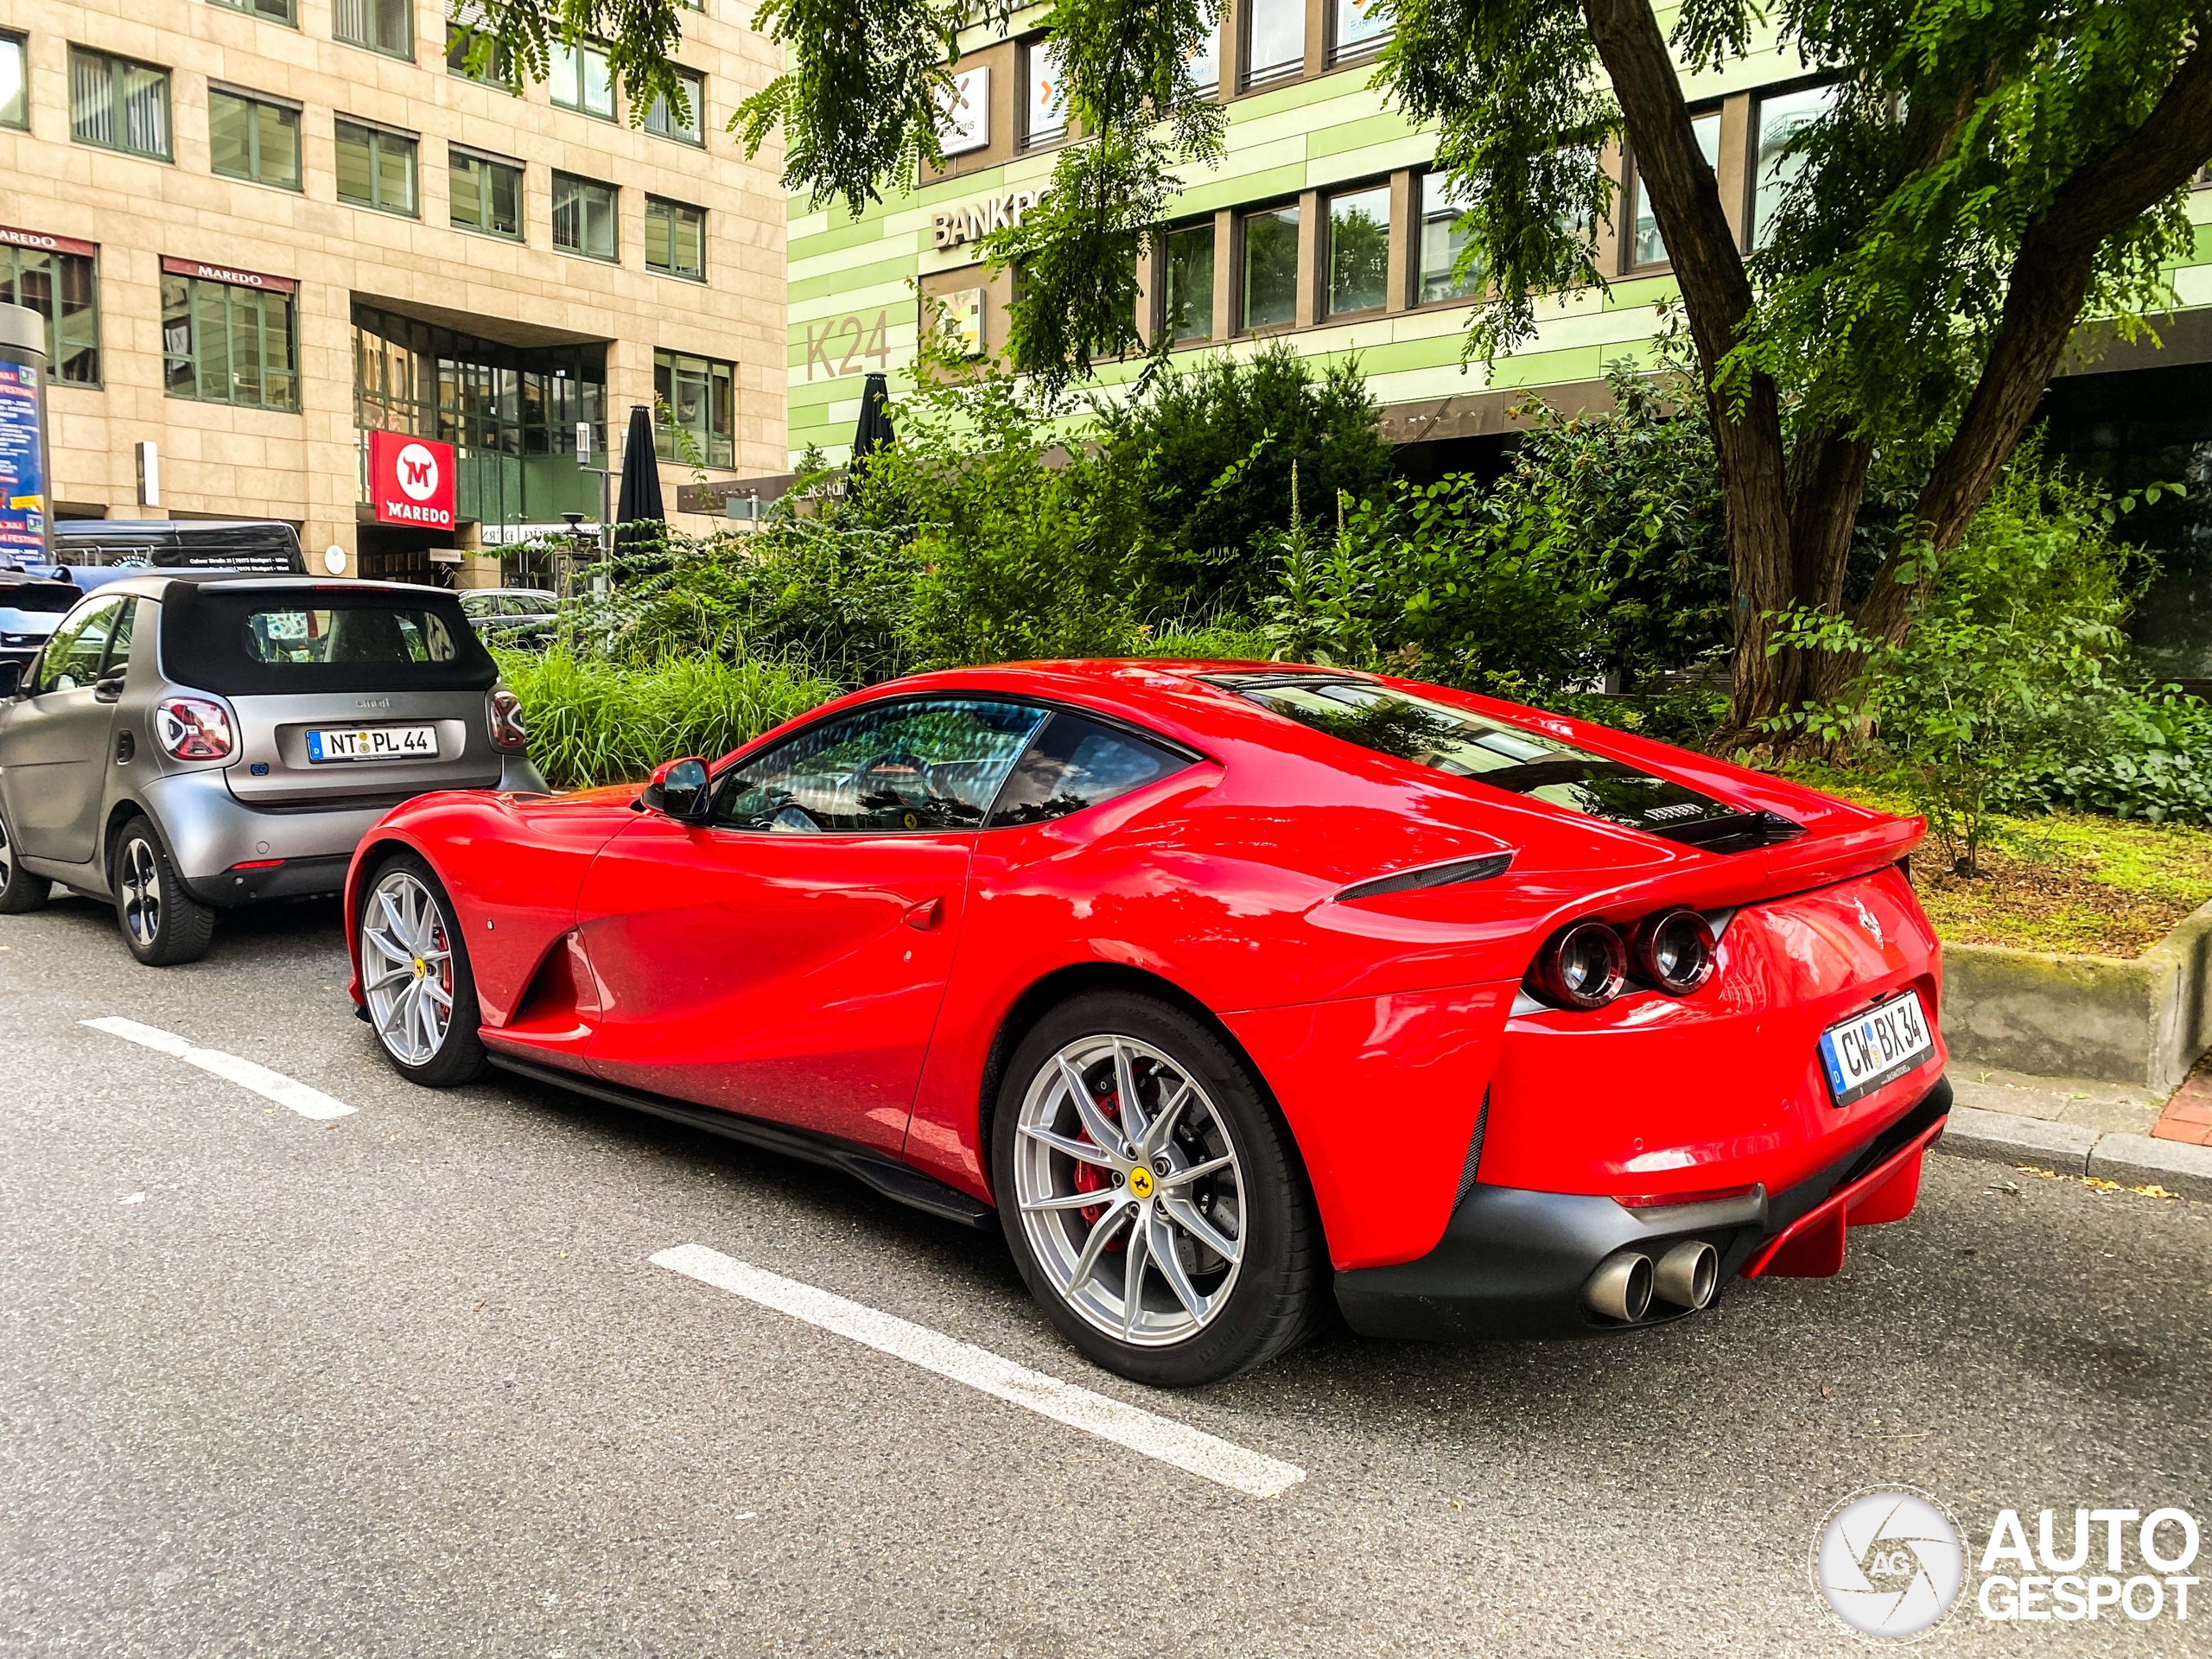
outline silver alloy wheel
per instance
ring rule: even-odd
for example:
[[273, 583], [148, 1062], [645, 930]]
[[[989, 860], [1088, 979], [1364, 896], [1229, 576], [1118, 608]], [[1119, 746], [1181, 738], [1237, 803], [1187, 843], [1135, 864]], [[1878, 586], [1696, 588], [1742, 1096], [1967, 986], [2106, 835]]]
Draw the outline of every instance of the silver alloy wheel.
[[5, 892], [12, 875], [14, 864], [14, 858], [4, 819], [0, 819], [0, 892]]
[[143, 949], [152, 949], [159, 937], [163, 904], [158, 863], [153, 848], [143, 838], [133, 836], [123, 847], [119, 882], [124, 923], [132, 939]]
[[421, 1066], [434, 1059], [445, 1042], [453, 1011], [453, 966], [450, 936], [438, 903], [419, 878], [404, 870], [394, 870], [378, 880], [369, 896], [360, 921], [361, 980], [372, 1026], [387, 1050], [404, 1065]]
[[1195, 1338], [1226, 1306], [1240, 1270], [1246, 1209], [1240, 1165], [1224, 1120], [1191, 1071], [1160, 1050], [1130, 1036], [1101, 1033], [1070, 1042], [1041, 1067], [1026, 1091], [1017, 1122], [1014, 1160], [1015, 1196], [1030, 1250], [1063, 1300], [1087, 1322], [1118, 1340], [1145, 1347], [1166, 1347]]

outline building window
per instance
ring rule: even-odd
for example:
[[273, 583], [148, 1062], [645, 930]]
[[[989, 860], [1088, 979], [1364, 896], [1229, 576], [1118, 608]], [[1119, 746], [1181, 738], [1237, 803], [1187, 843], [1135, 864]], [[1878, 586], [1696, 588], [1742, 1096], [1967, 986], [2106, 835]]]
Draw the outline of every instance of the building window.
[[264, 19], [297, 27], [296, 0], [211, 0], [213, 3]]
[[1750, 230], [1752, 246], [1763, 248], [1770, 238], [1774, 219], [1791, 183], [1802, 172], [1806, 157], [1785, 153], [1789, 143], [1803, 129], [1834, 109], [1839, 89], [1834, 83], [1759, 99], [1754, 105], [1754, 168]]
[[644, 126], [649, 132], [697, 145], [704, 145], [705, 94], [704, 76], [679, 68], [675, 71], [683, 90], [689, 113], [679, 117], [664, 96], [656, 97], [647, 113]]
[[449, 221], [453, 226], [511, 239], [520, 240], [524, 171], [520, 165], [448, 146]]
[[46, 320], [48, 361], [53, 379], [64, 384], [96, 387], [100, 383], [99, 330], [96, 260], [92, 255], [0, 245], [0, 301], [23, 306], [38, 313]]
[[556, 172], [553, 175], [552, 204], [552, 239], [555, 248], [590, 257], [612, 262], [620, 259], [617, 223], [618, 192], [615, 187]]
[[1377, 0], [1334, 0], [1331, 60], [1344, 60], [1376, 51], [1389, 41], [1393, 31], [1389, 20], [1377, 16]]
[[1193, 90], [1200, 95], [1211, 96], [1217, 92], [1220, 82], [1220, 34], [1217, 24], [1211, 28], [1189, 54], [1186, 63]]
[[14, 33], [0, 33], [0, 126], [27, 129], [29, 125], [29, 112], [26, 38]]
[[447, 60], [449, 74], [512, 92], [520, 92], [511, 51], [486, 30], [484, 16], [478, 0], [454, 0], [449, 7], [447, 28]]
[[289, 294], [224, 283], [201, 278], [165, 274], [162, 282], [166, 390], [171, 397], [290, 411], [297, 410], [297, 357], [293, 298]]
[[[672, 416], [675, 428], [689, 434], [705, 465], [721, 467], [734, 467], [734, 366], [727, 363], [658, 350], [655, 354], [655, 387], [657, 397]], [[664, 423], [656, 423], [656, 454], [662, 460], [680, 461], [685, 458], [675, 430]]]
[[168, 70], [73, 47], [69, 54], [72, 133], [78, 142], [166, 161], [172, 157], [170, 124], [170, 79]]
[[212, 86], [208, 91], [212, 170], [218, 175], [293, 190], [302, 189], [300, 111], [297, 107]]
[[1208, 340], [1212, 334], [1215, 250], [1215, 226], [1210, 219], [1170, 231], [1166, 238], [1162, 325], [1173, 344]]
[[410, 59], [414, 56], [413, 0], [334, 0], [334, 33], [336, 39], [391, 56]]
[[1446, 175], [1429, 172], [1417, 180], [1420, 220], [1418, 299], [1422, 303], [1475, 296], [1482, 289], [1485, 275], [1477, 264], [1462, 275], [1457, 274], [1459, 258], [1470, 238], [1456, 225], [1468, 206], [1452, 189]]
[[1331, 196], [1328, 200], [1328, 312], [1338, 314], [1382, 308], [1386, 302], [1389, 240], [1390, 187], [1385, 184]]
[[1037, 40], [1024, 44], [1025, 86], [1023, 143], [1027, 148], [1056, 143], [1065, 137], [1067, 127], [1065, 93], [1059, 48], [1048, 41]]
[[1300, 208], [1294, 203], [1245, 213], [1243, 222], [1243, 326], [1246, 331], [1293, 323], [1296, 321]]
[[703, 255], [705, 211], [701, 208], [648, 195], [645, 205], [645, 251], [646, 268], [663, 274], [698, 281], [704, 281]]
[[1305, 45], [1305, 0], [1253, 0], [1248, 10], [1245, 85], [1251, 86], [1289, 78], [1303, 71]]
[[594, 42], [582, 40], [572, 46], [555, 41], [550, 48], [550, 89], [555, 105], [611, 121], [615, 117], [613, 88], [606, 48]]
[[[1624, 191], [1628, 226], [1627, 258], [1630, 269], [1666, 264], [1668, 257], [1656, 218], [1638, 178], [1631, 153], [1629, 158]], [[1693, 130], [1701, 155], [1709, 167], [1717, 165], [1719, 144], [1720, 115], [1717, 110], [1692, 116]]]
[[340, 117], [334, 123], [338, 199], [349, 204], [412, 217], [417, 213], [417, 141], [412, 137], [368, 125]]

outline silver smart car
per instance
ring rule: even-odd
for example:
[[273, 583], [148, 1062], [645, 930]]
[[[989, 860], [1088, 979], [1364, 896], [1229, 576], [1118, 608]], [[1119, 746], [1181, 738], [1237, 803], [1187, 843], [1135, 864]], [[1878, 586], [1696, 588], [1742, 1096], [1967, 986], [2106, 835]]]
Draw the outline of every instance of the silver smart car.
[[156, 571], [104, 585], [65, 616], [28, 669], [0, 662], [0, 913], [29, 911], [47, 902], [53, 882], [114, 900], [125, 941], [139, 961], [160, 966], [193, 961], [207, 948], [216, 908], [340, 891], [358, 840], [393, 804], [430, 790], [476, 787], [542, 793], [546, 786], [528, 760], [519, 709], [451, 594], [420, 587], [283, 576]]

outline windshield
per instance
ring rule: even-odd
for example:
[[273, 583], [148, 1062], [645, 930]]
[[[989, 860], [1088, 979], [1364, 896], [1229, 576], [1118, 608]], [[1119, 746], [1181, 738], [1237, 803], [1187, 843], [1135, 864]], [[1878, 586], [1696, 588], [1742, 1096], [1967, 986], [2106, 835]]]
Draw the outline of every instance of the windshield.
[[1797, 833], [1800, 827], [1765, 813], [1748, 813], [1677, 783], [1572, 746], [1556, 738], [1367, 681], [1313, 674], [1227, 674], [1211, 677], [1263, 707], [1350, 743], [1663, 837], [1719, 851], [1738, 850]]

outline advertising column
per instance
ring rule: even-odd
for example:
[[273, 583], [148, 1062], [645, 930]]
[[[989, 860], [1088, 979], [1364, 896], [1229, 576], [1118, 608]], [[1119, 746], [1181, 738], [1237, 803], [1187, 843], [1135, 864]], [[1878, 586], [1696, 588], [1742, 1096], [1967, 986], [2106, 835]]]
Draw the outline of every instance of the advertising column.
[[0, 563], [20, 565], [49, 558], [48, 468], [45, 416], [46, 321], [35, 310], [0, 302]]

